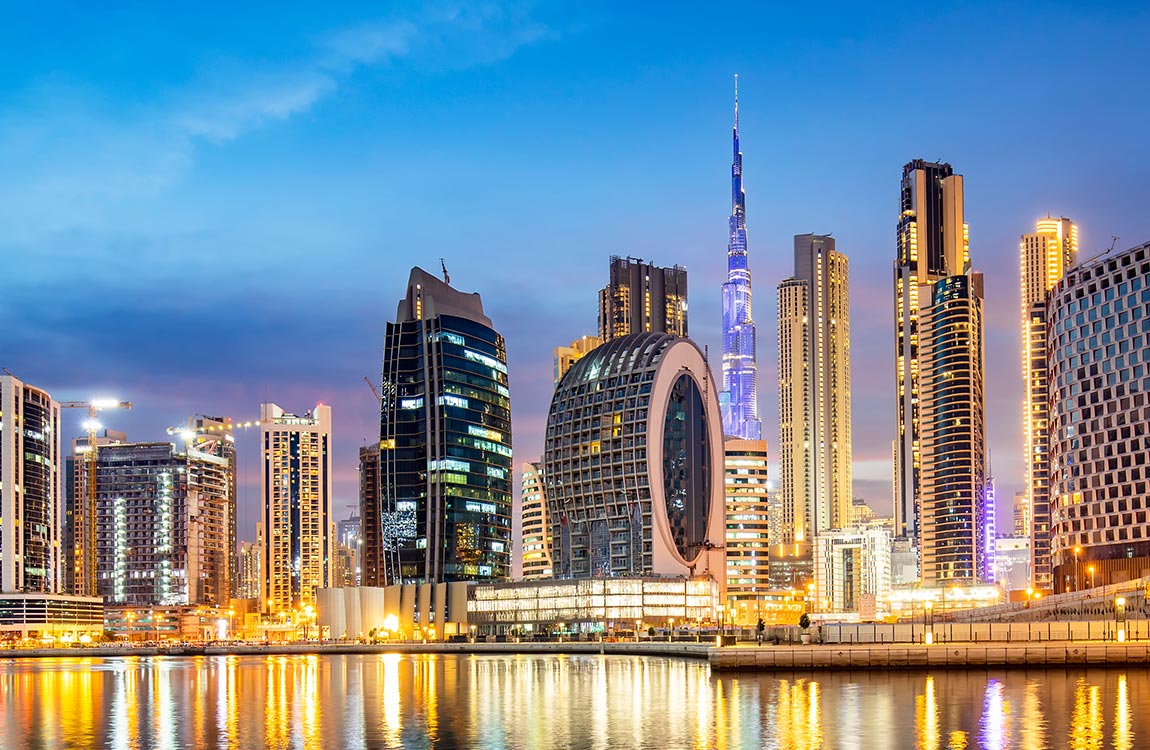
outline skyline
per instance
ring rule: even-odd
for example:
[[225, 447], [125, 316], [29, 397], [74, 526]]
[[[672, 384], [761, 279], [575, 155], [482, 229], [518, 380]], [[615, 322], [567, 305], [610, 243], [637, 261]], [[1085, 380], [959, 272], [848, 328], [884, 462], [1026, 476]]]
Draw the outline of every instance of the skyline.
[[[433, 269], [443, 255], [459, 289], [480, 292], [509, 345], [516, 462], [539, 459], [551, 388], [551, 349], [594, 329], [595, 296], [611, 253], [686, 266], [691, 275], [692, 339], [712, 349], [711, 367], [718, 375], [729, 137], [729, 75], [739, 73], [758, 289], [785, 279], [792, 235], [832, 231], [852, 261], [854, 422], [882, 439], [855, 443], [855, 491], [883, 513], [889, 511], [893, 318], [889, 297], [900, 166], [914, 157], [948, 161], [964, 176], [972, 258], [987, 278], [988, 430], [1001, 499], [1023, 488], [1017, 251], [1019, 239], [1046, 213], [1076, 217], [1087, 261], [1119, 234], [1119, 249], [1150, 239], [1146, 186], [1137, 173], [1150, 151], [1137, 129], [1149, 109], [1122, 57], [1150, 25], [1147, 10], [1109, 8], [1084, 21], [1067, 6], [1029, 16], [1018, 7], [996, 13], [997, 25], [965, 40], [981, 16], [938, 13], [918, 21], [854, 11], [819, 20], [822, 44], [798, 32], [762, 49], [731, 51], [719, 43], [717, 14], [692, 19], [650, 18], [650, 38], [627, 48], [639, 9], [593, 9], [562, 20], [544, 10], [442, 18], [427, 10], [367, 22], [313, 10], [279, 18], [275, 42], [253, 32], [236, 37], [257, 11], [226, 15], [218, 32], [169, 10], [116, 31], [126, 11], [62, 25], [56, 42], [39, 52], [14, 22], [2, 32], [9, 104], [0, 106], [0, 155], [12, 168], [0, 178], [0, 251], [15, 259], [0, 364], [59, 399], [110, 395], [135, 402], [136, 409], [104, 420], [134, 441], [163, 439], [163, 428], [198, 412], [251, 420], [265, 400], [299, 413], [321, 402], [333, 405], [337, 518], [357, 501], [356, 448], [378, 428], [378, 410], [361, 377], [377, 378], [384, 329], [411, 266]], [[775, 333], [768, 324], [759, 340], [760, 404], [774, 483], [778, 479]], [[240, 539], [252, 539], [259, 510], [259, 459], [253, 434], [239, 436]], [[904, 35], [936, 26], [938, 45], [962, 39], [966, 53], [903, 70]], [[901, 94], [941, 76], [954, 99], [928, 113]], [[526, 269], [542, 255], [549, 271], [574, 280], [557, 289], [534, 285]], [[672, 40], [692, 23], [701, 28], [697, 56], [679, 60]], [[1049, 126], [1034, 116], [1053, 96], [1077, 102]], [[754, 9], [746, 17], [746, 34], [763, 33], [778, 20]], [[758, 321], [775, 319], [774, 300], [760, 294]], [[1094, 144], [1078, 139], [1102, 120], [1108, 137]], [[80, 434], [78, 417], [66, 416], [67, 439]], [[814, 19], [792, 10], [790, 32]], [[804, 119], [821, 104], [835, 116]], [[602, 49], [602, 61], [586, 60], [587, 49]], [[300, 316], [300, 298], [316, 307]]]

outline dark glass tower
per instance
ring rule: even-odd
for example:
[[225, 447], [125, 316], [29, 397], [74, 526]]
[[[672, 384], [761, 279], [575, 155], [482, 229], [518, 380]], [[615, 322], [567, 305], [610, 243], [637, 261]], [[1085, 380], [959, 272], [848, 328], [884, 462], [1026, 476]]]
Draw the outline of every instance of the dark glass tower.
[[751, 440], [761, 440], [761, 422], [758, 417], [756, 371], [756, 331], [752, 316], [751, 278], [747, 260], [747, 239], [745, 218], [745, 193], [742, 182], [742, 156], [739, 145], [738, 94], [736, 74], [733, 138], [732, 191], [732, 211], [729, 221], [728, 266], [728, 281], [722, 286], [723, 300], [723, 349], [722, 366], [723, 386], [721, 399], [724, 433], [730, 436]]
[[[417, 267], [413, 269], [395, 322], [387, 325], [382, 369], [380, 467], [380, 539], [386, 584], [505, 580], [511, 575], [511, 433], [508, 378], [504, 340], [484, 314], [479, 295], [460, 292]], [[374, 533], [365, 529], [365, 541]]]

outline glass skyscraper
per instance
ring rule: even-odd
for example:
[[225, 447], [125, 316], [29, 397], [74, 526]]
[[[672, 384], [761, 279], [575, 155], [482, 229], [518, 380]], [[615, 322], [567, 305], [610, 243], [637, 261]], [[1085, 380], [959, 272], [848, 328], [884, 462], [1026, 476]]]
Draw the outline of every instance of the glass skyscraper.
[[761, 440], [761, 422], [758, 416], [756, 373], [756, 331], [752, 316], [751, 278], [747, 260], [747, 240], [745, 218], [745, 193], [742, 183], [742, 156], [739, 145], [738, 92], [736, 75], [733, 138], [732, 191], [732, 212], [729, 219], [728, 280], [723, 286], [723, 340], [721, 408], [724, 434], [748, 440]]
[[[417, 267], [411, 271], [406, 297], [400, 302], [396, 322], [387, 324], [383, 356], [381, 401], [380, 480], [381, 507], [379, 536], [383, 549], [384, 578], [387, 584], [505, 580], [511, 573], [512, 454], [508, 374], [504, 340], [484, 314], [479, 294], [462, 293]], [[365, 541], [376, 535], [366, 530]]]

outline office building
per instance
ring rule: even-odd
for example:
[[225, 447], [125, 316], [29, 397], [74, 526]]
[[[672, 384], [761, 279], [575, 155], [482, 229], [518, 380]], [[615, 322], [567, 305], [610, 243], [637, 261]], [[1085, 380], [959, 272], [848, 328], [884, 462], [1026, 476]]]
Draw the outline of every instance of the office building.
[[751, 625], [756, 624], [767, 594], [771, 590], [769, 558], [770, 538], [770, 519], [768, 493], [768, 452], [766, 441], [727, 438], [724, 444], [725, 460], [726, 565], [728, 622]]
[[521, 466], [521, 528], [522, 540], [520, 546], [522, 579], [552, 578], [553, 573], [551, 554], [551, 531], [544, 488], [542, 463], [537, 462], [524, 462]]
[[847, 257], [836, 251], [834, 239], [830, 236], [806, 234], [794, 238], [794, 275], [780, 284], [778, 290], [780, 444], [780, 477], [784, 506], [784, 544], [807, 543], [824, 531], [846, 528], [850, 523], [852, 498], [849, 295]]
[[263, 553], [260, 543], [246, 542], [241, 542], [238, 567], [239, 575], [236, 598], [243, 599], [259, 599], [261, 595], [263, 577], [262, 572], [262, 563]]
[[1031, 529], [1030, 512], [1030, 500], [1029, 493], [1026, 490], [1015, 493], [1013, 501], [1012, 512], [1012, 536], [1016, 538], [1029, 538]]
[[171, 442], [126, 443], [102, 445], [98, 452], [96, 470], [97, 525], [97, 590], [107, 603], [137, 606], [202, 605], [226, 606], [232, 597], [230, 541], [235, 465], [226, 458], [199, 451], [191, 439], [179, 448]]
[[346, 547], [353, 548], [358, 546], [361, 532], [361, 516], [354, 515], [350, 517], [337, 522], [337, 539], [338, 543]]
[[989, 493], [986, 460], [983, 322], [983, 279], [979, 272], [949, 277], [932, 285], [930, 299], [924, 300], [918, 316], [919, 349], [920, 478], [920, 574], [924, 585], [954, 582], [993, 582], [993, 542], [994, 538], [993, 493]]
[[23, 382], [9, 374], [0, 375], [0, 593], [61, 593], [64, 563], [61, 552], [63, 528], [60, 470], [61, 465], [60, 406], [46, 391]]
[[512, 497], [511, 422], [505, 343], [484, 312], [480, 295], [461, 292], [417, 267], [411, 271], [405, 298], [399, 303], [396, 321], [387, 325], [383, 356], [380, 478], [385, 580], [388, 584], [507, 580], [511, 572]]
[[1150, 575], [1150, 439], [1145, 428], [1150, 414], [1150, 242], [1125, 251], [1111, 252], [1069, 270], [1050, 292], [1048, 327], [1050, 406], [1050, 496], [1052, 500], [1052, 554], [1054, 589], [1059, 592], [1120, 582]]
[[572, 365], [592, 350], [604, 342], [597, 336], [585, 335], [573, 341], [569, 345], [556, 347], [553, 353], [554, 367], [554, 384], [556, 387]]
[[599, 339], [604, 342], [634, 333], [647, 332], [667, 333], [687, 337], [687, 271], [682, 267], [662, 268], [635, 258], [610, 256], [610, 282], [599, 292]]
[[1076, 225], [1067, 218], [1048, 218], [1037, 221], [1035, 233], [1023, 235], [1020, 244], [1022, 352], [1022, 372], [1024, 387], [1023, 414], [1024, 456], [1028, 505], [1027, 519], [1030, 525], [1026, 533], [1031, 539], [1032, 587], [1042, 590], [1052, 590], [1051, 545], [1051, 507], [1049, 489], [1049, 400], [1046, 323], [1047, 315], [1047, 295], [1052, 288], [1077, 261], [1078, 233]]
[[261, 405], [260, 442], [263, 455], [263, 475], [261, 485], [265, 538], [263, 568], [265, 610], [273, 613], [299, 611], [315, 606], [315, 590], [331, 585], [334, 569], [331, 433], [332, 425], [331, 407], [321, 404], [300, 416], [286, 412], [273, 402]]
[[876, 515], [865, 499], [856, 497], [852, 499], [852, 504], [850, 510], [849, 527], [858, 527], [875, 521]]
[[724, 540], [723, 440], [716, 388], [702, 353], [693, 342], [667, 333], [636, 333], [609, 341], [576, 363], [555, 391], [547, 419], [544, 462], [545, 491], [551, 528], [553, 569], [559, 579], [629, 576], [710, 576], [721, 583], [725, 579]]
[[918, 535], [920, 492], [920, 402], [919, 323], [920, 305], [930, 305], [932, 284], [945, 278], [964, 273], [969, 265], [968, 228], [964, 220], [963, 176], [954, 173], [950, 164], [914, 160], [904, 166], [900, 194], [900, 211], [897, 229], [897, 257], [894, 265], [896, 397], [897, 438], [894, 442], [895, 476], [894, 506], [896, 536], [915, 540]]
[[815, 541], [814, 564], [815, 582], [811, 605], [817, 612], [859, 612], [868, 594], [873, 602], [885, 603], [890, 597], [891, 583], [892, 546], [890, 532], [878, 526], [827, 532], [819, 535]]
[[[89, 471], [88, 453], [88, 436], [71, 440], [71, 449], [64, 461], [64, 512], [62, 564], [63, 579], [62, 584], [64, 593], [82, 596], [95, 596], [97, 592], [96, 581], [95, 517], [90, 517], [87, 488]], [[106, 429], [95, 437], [95, 444], [99, 447], [111, 444], [127, 442], [126, 433]]]
[[722, 285], [723, 315], [722, 391], [720, 397], [725, 435], [748, 440], [760, 440], [762, 430], [758, 413], [757, 390], [756, 331], [752, 313], [751, 273], [748, 267], [745, 193], [742, 180], [742, 156], [739, 141], [738, 80], [736, 74], [734, 108], [732, 182], [732, 210], [729, 218], [728, 251], [728, 280]]
[[[384, 537], [380, 487], [380, 451], [379, 442], [359, 448], [359, 465], [360, 537], [360, 575], [361, 585], [373, 587], [385, 585], [384, 564], [385, 548], [383, 542]], [[397, 559], [392, 565], [398, 567]]]

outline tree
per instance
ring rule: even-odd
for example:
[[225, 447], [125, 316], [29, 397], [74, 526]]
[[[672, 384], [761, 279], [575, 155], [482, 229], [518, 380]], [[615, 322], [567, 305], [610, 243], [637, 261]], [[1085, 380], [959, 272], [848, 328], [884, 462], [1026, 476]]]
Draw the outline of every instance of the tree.
[[810, 620], [809, 614], [804, 612], [801, 616], [799, 620], [799, 626], [804, 630], [808, 629], [811, 623], [811, 618]]

